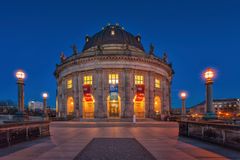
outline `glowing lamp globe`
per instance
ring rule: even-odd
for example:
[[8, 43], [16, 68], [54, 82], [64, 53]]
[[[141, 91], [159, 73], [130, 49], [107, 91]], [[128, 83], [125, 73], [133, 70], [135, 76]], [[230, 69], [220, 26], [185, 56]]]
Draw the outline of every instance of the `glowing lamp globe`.
[[20, 70], [16, 72], [16, 75], [17, 79], [22, 79], [22, 81], [25, 77], [25, 73], [22, 71]]
[[205, 80], [210, 81], [212, 81], [215, 76], [215, 71], [213, 69], [209, 68], [205, 70], [207, 71], [204, 72], [204, 76]]
[[185, 92], [181, 92], [180, 95], [181, 99], [186, 99], [187, 95], [187, 93]]
[[43, 98], [47, 98], [48, 96], [48, 94], [47, 93], [43, 93], [42, 97], [43, 95]]

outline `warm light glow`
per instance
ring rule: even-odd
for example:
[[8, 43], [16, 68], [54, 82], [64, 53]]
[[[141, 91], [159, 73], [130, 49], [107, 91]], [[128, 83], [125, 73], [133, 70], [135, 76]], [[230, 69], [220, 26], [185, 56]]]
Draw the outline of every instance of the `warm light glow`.
[[74, 111], [74, 102], [73, 97], [68, 97], [67, 102], [67, 115], [71, 115]]
[[210, 68], [206, 69], [206, 71], [204, 73], [204, 78], [207, 80], [212, 80], [215, 76], [215, 71], [211, 68]]
[[160, 79], [155, 79], [155, 88], [160, 88]]
[[109, 84], [118, 84], [119, 82], [119, 75], [117, 74], [109, 74]]
[[46, 93], [44, 93], [42, 94], [43, 98], [47, 98], [48, 96], [48, 94]]
[[70, 80], [67, 80], [67, 88], [70, 89], [72, 88], [72, 79], [68, 79]]
[[183, 91], [183, 92], [180, 93], [181, 100], [182, 99], [186, 99], [187, 95], [187, 93]]
[[111, 35], [114, 36], [115, 35], [115, 31], [113, 30], [111, 30]]
[[89, 76], [84, 76], [84, 84], [87, 84], [92, 85], [92, 75], [87, 75]]
[[135, 75], [135, 85], [138, 84], [144, 84], [144, 79], [142, 75]]
[[19, 79], [24, 79], [25, 77], [25, 73], [21, 70], [20, 70], [16, 72], [16, 77]]

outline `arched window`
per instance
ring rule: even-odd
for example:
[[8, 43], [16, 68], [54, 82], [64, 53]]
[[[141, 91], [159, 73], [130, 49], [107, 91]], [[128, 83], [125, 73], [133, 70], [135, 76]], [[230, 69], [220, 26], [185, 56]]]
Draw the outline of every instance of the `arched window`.
[[68, 97], [67, 102], [67, 115], [72, 115], [74, 111], [74, 102], [73, 97]]
[[161, 101], [159, 96], [155, 96], [154, 101], [154, 112], [157, 113], [161, 113]]

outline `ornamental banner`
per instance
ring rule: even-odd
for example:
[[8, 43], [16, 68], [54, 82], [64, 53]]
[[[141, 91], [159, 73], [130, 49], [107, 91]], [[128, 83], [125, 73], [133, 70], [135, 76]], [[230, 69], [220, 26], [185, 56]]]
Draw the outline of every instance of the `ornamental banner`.
[[85, 96], [84, 94], [84, 98], [86, 102], [92, 102], [93, 100], [92, 96], [90, 94], [86, 94]]
[[118, 99], [118, 93], [116, 92], [110, 92], [110, 101], [114, 101], [113, 100], [117, 101]]
[[137, 95], [140, 94], [144, 94], [144, 88], [145, 88], [143, 84], [139, 85], [136, 85], [137, 91], [136, 90]]
[[110, 87], [109, 90], [110, 94], [112, 92], [118, 92], [118, 84], [110, 84], [109, 87]]
[[117, 102], [118, 98], [118, 84], [110, 84], [109, 87], [110, 101], [116, 100]]
[[136, 101], [142, 101], [144, 98], [144, 94], [137, 94], [135, 100]]
[[84, 96], [91, 94], [91, 85], [87, 84], [86, 84], [84, 85], [83, 86], [83, 90]]

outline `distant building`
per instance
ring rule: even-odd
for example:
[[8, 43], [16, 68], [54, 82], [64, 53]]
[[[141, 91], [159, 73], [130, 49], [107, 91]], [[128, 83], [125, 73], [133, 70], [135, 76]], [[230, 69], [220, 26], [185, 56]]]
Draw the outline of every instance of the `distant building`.
[[[238, 98], [232, 98], [228, 99], [214, 99], [213, 101], [213, 105], [215, 109], [215, 113], [218, 114], [226, 113], [227, 114], [232, 114], [239, 113], [240, 111], [240, 99]], [[204, 114], [205, 112], [205, 101], [204, 101], [200, 103], [191, 107], [190, 108], [190, 113], [193, 114]]]
[[43, 102], [35, 101], [30, 101], [28, 104], [28, 110], [43, 110]]

